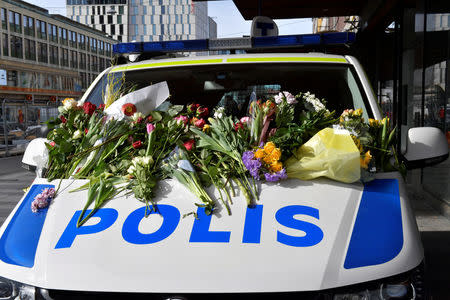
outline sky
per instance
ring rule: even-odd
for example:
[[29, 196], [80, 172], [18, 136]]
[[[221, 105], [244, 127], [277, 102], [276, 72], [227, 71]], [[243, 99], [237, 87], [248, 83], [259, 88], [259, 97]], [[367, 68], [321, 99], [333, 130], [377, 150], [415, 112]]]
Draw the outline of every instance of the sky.
[[[249, 35], [250, 31], [251, 21], [245, 21], [234, 4], [232, 0], [224, 0], [220, 1], [208, 1], [208, 15], [213, 18], [217, 25], [218, 37], [239, 37], [243, 35]], [[285, 19], [283, 20], [275, 20], [279, 28], [279, 35], [292, 34], [312, 33], [312, 23], [311, 19]], [[66, 15], [65, 0], [27, 0], [26, 2], [48, 9], [50, 13], [57, 14]]]

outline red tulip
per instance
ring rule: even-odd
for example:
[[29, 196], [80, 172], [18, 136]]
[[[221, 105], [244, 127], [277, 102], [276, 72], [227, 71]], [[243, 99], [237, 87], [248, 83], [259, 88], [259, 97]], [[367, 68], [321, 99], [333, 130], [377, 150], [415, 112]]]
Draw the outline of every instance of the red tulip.
[[66, 118], [62, 115], [61, 114], [60, 119], [62, 123], [66, 123], [67, 122]]
[[192, 149], [195, 145], [195, 141], [196, 140], [192, 139], [190, 140], [189, 140], [183, 144], [187, 151], [191, 151]]
[[132, 144], [132, 147], [135, 149], [141, 148], [142, 146], [142, 142], [139, 140], [135, 142]]

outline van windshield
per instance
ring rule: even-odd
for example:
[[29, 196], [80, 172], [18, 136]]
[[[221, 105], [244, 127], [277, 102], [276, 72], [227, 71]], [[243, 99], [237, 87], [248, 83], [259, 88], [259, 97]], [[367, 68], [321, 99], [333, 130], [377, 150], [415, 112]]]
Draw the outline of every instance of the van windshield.
[[[368, 102], [359, 82], [354, 75], [354, 72], [349, 65], [324, 64], [245, 64], [186, 66], [180, 67], [147, 69], [123, 72], [109, 73], [118, 81], [123, 77], [125, 86], [131, 87], [135, 90], [163, 81], [167, 82], [171, 95], [169, 101], [173, 104], [199, 103], [212, 109], [230, 102], [234, 108], [232, 113], [238, 117], [246, 115], [250, 101], [257, 99], [266, 100], [276, 95], [281, 91], [288, 91], [293, 94], [309, 92], [321, 99], [325, 99], [327, 108], [331, 111], [335, 110], [338, 115], [345, 109], [363, 109], [365, 121], [373, 115], [366, 108]], [[106, 73], [94, 88], [86, 100], [98, 105], [102, 102], [108, 80]]]

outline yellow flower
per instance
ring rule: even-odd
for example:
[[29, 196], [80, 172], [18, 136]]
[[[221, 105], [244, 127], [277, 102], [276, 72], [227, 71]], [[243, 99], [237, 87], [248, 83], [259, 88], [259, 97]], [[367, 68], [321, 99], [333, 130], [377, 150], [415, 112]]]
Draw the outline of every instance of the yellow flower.
[[279, 148], [275, 148], [271, 153], [271, 155], [272, 159], [277, 161], [278, 160], [281, 158], [281, 150]]
[[360, 108], [358, 109], [357, 109], [353, 112], [353, 116], [361, 116], [363, 112], [364, 111]]
[[356, 136], [352, 135], [351, 136], [354, 142], [360, 153], [364, 152], [363, 151], [363, 148], [361, 142]]
[[264, 162], [269, 165], [273, 163], [274, 162], [276, 161], [274, 160], [273, 159], [271, 155], [266, 155], [263, 159]]
[[283, 166], [282, 163], [277, 161], [278, 162], [273, 162], [270, 166], [270, 171], [274, 172], [278, 172], [282, 170]]
[[366, 169], [368, 168], [368, 164], [369, 164], [372, 158], [372, 155], [370, 154], [370, 150], [366, 152], [363, 157], [360, 157], [360, 164], [362, 168]]
[[380, 123], [383, 125], [385, 124], [389, 125], [389, 119], [390, 118], [386, 117], [382, 119]]
[[255, 154], [255, 158], [260, 159], [264, 157], [265, 155], [263, 150], [262, 149], [258, 149], [255, 153], [254, 156]]
[[379, 121], [375, 119], [369, 118], [369, 124], [371, 127], [375, 127], [379, 126]]
[[272, 142], [267, 142], [264, 146], [264, 152], [267, 154], [273, 153], [271, 152], [276, 148], [274, 143]]
[[202, 131], [205, 132], [209, 132], [210, 130], [210, 125], [206, 124], [203, 126], [203, 127]]

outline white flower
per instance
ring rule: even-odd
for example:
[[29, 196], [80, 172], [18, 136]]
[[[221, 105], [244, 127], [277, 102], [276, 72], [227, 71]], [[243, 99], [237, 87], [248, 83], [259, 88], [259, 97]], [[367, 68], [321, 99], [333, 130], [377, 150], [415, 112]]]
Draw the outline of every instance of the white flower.
[[309, 111], [313, 111], [318, 112], [326, 109], [325, 105], [319, 100], [321, 99], [316, 98], [314, 94], [310, 94], [310, 92], [308, 92], [303, 95], [303, 99], [306, 101], [305, 106]]
[[72, 139], [78, 139], [82, 137], [82, 133], [81, 130], [76, 130], [73, 135]]
[[283, 93], [285, 97], [288, 104], [292, 105], [297, 103], [298, 102], [295, 97], [295, 96], [290, 93], [286, 91], [283, 92]]
[[132, 121], [137, 122], [139, 118], [140, 118], [144, 119], [145, 117], [141, 112], [137, 112], [135, 113], [134, 113], [132, 117], [131, 116]]
[[136, 170], [135, 166], [133, 165], [131, 165], [128, 169], [128, 171], [127, 169], [128, 174], [133, 174]]
[[145, 166], [143, 167], [150, 165], [154, 163], [152, 156], [138, 156], [140, 157], [135, 157], [132, 159], [132, 163], [134, 167], [141, 166]]
[[63, 100], [63, 106], [66, 111], [73, 109], [73, 108], [77, 107], [77, 101], [76, 101], [72, 98], [65, 98], [67, 99]]
[[225, 109], [224, 107], [220, 107], [218, 108], [217, 108], [214, 114], [214, 118], [223, 118]]
[[283, 94], [280, 92], [278, 95], [274, 96], [274, 101], [275, 99], [276, 104], [280, 104], [282, 102], [283, 98]]

